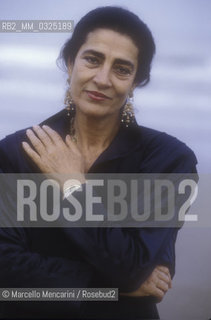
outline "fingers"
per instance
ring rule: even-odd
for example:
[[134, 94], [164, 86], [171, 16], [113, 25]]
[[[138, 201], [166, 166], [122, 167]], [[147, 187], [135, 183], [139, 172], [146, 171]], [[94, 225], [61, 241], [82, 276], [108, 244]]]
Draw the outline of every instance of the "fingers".
[[43, 152], [44, 149], [43, 146], [48, 149], [52, 149], [51, 148], [54, 144], [60, 147], [60, 148], [65, 146], [76, 151], [78, 149], [76, 145], [72, 140], [70, 136], [71, 135], [67, 135], [65, 140], [66, 144], [64, 142], [59, 134], [48, 126], [44, 125], [41, 127], [37, 125], [33, 126], [33, 130], [29, 129], [26, 132], [27, 136], [35, 149], [39, 154]]
[[140, 287], [135, 291], [129, 294], [131, 296], [154, 296], [157, 298], [158, 302], [162, 301], [163, 298], [165, 294], [168, 290], [171, 282], [170, 274], [168, 268], [161, 266], [157, 266], [153, 271], [150, 276], [146, 279], [144, 283], [142, 283]]
[[171, 276], [168, 268], [164, 266], [157, 266], [155, 270], [156, 270], [157, 274], [157, 275], [159, 278], [160, 279], [166, 282], [167, 284], [168, 282], [168, 287], [171, 288], [172, 288], [172, 285]]
[[163, 290], [167, 290], [166, 291], [170, 288], [172, 288], [172, 286], [171, 279], [167, 278], [164, 276], [160, 274], [158, 275], [157, 286], [159, 287]]
[[[44, 125], [41, 127], [38, 125], [34, 126], [33, 125], [33, 129], [37, 136], [43, 144], [44, 145], [47, 147], [53, 144], [53, 143], [57, 145], [61, 145], [61, 143], [65, 144], [64, 143], [60, 135], [54, 130], [49, 127], [50, 126]], [[33, 131], [29, 129], [26, 131], [30, 130], [32, 133]]]
[[42, 142], [41, 141], [34, 133], [31, 129], [28, 129], [26, 132], [26, 134], [32, 144], [34, 148], [39, 154], [40, 155], [42, 154], [45, 148]]
[[153, 296], [155, 296], [157, 298], [158, 302], [161, 302], [165, 294], [165, 292], [158, 288], [155, 288], [154, 293], [153, 291]]
[[66, 138], [66, 142], [64, 142], [60, 135], [49, 127], [45, 125], [41, 127], [39, 126], [34, 126], [33, 129], [29, 129], [25, 132], [30, 142], [30, 143], [23, 142], [23, 148], [28, 155], [37, 165], [41, 171], [47, 173], [51, 172], [58, 173], [81, 173], [81, 180], [85, 182], [84, 173], [84, 160], [82, 154], [77, 146], [71, 139], [71, 138], [68, 134]]
[[[45, 130], [43, 130], [40, 126], [36, 125], [38, 126], [33, 126], [33, 129], [38, 137], [45, 146], [48, 147], [51, 143], [52, 145], [52, 140], [48, 134], [47, 134]], [[44, 126], [43, 127], [44, 129]]]
[[46, 150], [50, 151], [55, 146], [59, 148], [67, 147], [67, 146], [62, 139], [58, 133], [49, 127], [45, 125], [41, 127], [37, 125], [33, 126], [33, 130], [29, 129], [26, 132], [27, 136], [32, 144], [34, 148], [40, 155], [44, 153]]
[[[29, 140], [33, 147], [33, 149], [27, 142], [23, 142], [22, 144], [23, 148], [28, 155], [37, 165], [40, 169], [46, 171], [44, 172], [48, 172], [48, 169], [49, 159], [52, 160], [52, 153], [55, 153], [55, 150], [59, 151], [58, 150], [58, 146], [54, 142], [62, 141], [62, 145], [60, 146], [67, 148], [67, 147], [58, 134], [53, 130], [46, 126], [41, 127], [39, 126], [33, 126], [33, 130], [31, 129], [27, 129], [26, 134]], [[53, 166], [52, 169], [53, 171]]]
[[168, 275], [170, 275], [170, 273], [168, 267], [161, 265], [159, 265], [155, 268], [163, 272]]
[[22, 146], [25, 151], [34, 162], [39, 166], [40, 162], [41, 164], [41, 159], [39, 155], [33, 150], [27, 142], [22, 142]]
[[169, 287], [168, 283], [160, 279], [159, 278], [156, 284], [155, 283], [156, 287], [157, 288], [161, 290], [165, 293], [168, 291]]
[[157, 271], [157, 277], [162, 281], [163, 281], [169, 285], [171, 282], [171, 278], [166, 274], [160, 271]]
[[47, 134], [56, 145], [61, 145], [63, 143], [64, 145], [64, 143], [61, 137], [56, 131], [52, 129], [48, 126], [47, 125], [43, 125], [42, 128], [44, 130], [45, 134]]
[[169, 270], [167, 267], [160, 265], [155, 268], [151, 274], [139, 288], [133, 292], [130, 293], [125, 295], [136, 296], [154, 296], [157, 298], [158, 302], [161, 302], [165, 294], [171, 286], [171, 278]]

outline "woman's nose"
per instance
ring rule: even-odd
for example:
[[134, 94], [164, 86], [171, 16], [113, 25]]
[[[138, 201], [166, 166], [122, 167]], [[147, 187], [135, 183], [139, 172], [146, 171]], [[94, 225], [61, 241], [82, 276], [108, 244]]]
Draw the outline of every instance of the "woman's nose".
[[109, 68], [103, 66], [97, 70], [93, 80], [95, 80], [94, 81], [98, 87], [107, 88], [111, 86], [110, 73], [110, 72]]

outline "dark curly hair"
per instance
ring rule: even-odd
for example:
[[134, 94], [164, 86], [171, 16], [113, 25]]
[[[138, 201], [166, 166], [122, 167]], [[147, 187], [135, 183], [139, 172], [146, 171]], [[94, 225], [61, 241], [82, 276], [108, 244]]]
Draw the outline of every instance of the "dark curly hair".
[[70, 39], [64, 44], [59, 57], [64, 63], [66, 68], [70, 60], [73, 64], [80, 48], [85, 42], [88, 34], [92, 31], [99, 28], [110, 29], [130, 37], [139, 50], [138, 61], [138, 67], [135, 79], [136, 85], [142, 86], [146, 85], [150, 79], [150, 72], [151, 64], [155, 51], [155, 45], [153, 37], [147, 25], [135, 14], [125, 9], [120, 7], [107, 6], [97, 8], [89, 12], [78, 22]]

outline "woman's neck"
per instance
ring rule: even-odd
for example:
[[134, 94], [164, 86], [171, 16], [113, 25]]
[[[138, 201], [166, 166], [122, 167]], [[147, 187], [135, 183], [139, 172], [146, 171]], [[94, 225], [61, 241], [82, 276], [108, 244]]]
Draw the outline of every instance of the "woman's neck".
[[119, 120], [119, 116], [113, 117], [115, 116], [101, 118], [91, 117], [78, 112], [75, 117], [74, 124], [75, 133], [77, 140], [78, 146], [85, 154], [90, 152], [92, 150], [97, 150], [102, 151], [106, 149], [110, 144], [113, 139], [117, 133], [119, 129], [120, 124]]

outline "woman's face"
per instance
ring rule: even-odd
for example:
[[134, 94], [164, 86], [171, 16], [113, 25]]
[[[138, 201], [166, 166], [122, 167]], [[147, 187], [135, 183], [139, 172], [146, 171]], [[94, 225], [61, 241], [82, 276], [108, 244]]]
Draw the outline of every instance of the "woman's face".
[[134, 81], [138, 64], [138, 50], [130, 37], [108, 29], [97, 29], [88, 34], [86, 41], [78, 51], [74, 64], [70, 64], [68, 70], [69, 70], [71, 93], [74, 102], [79, 110], [88, 116], [103, 117], [118, 114], [120, 109], [135, 86]]

